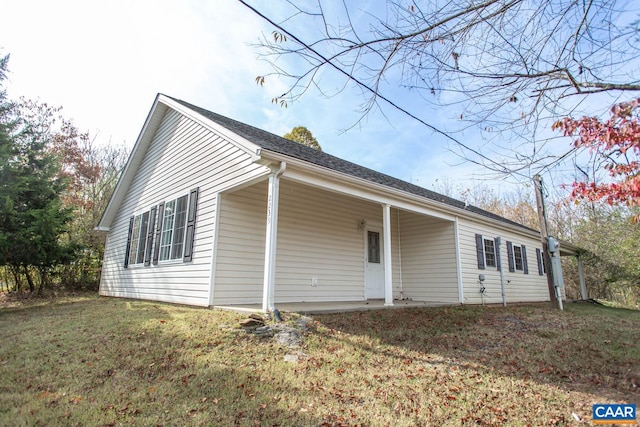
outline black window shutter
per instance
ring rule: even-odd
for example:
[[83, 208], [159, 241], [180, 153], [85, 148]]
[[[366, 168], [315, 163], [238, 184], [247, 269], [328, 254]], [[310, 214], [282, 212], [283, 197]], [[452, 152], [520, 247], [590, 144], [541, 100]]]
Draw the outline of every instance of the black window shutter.
[[155, 238], [156, 244], [154, 248], [153, 257], [153, 266], [158, 264], [161, 239], [160, 241], [162, 231], [163, 221], [164, 207], [165, 203], [161, 202], [158, 206], [157, 211], [157, 218], [155, 234]]
[[144, 262], [144, 266], [150, 266], [151, 262], [152, 249], [154, 237], [155, 230], [154, 229], [156, 217], [156, 207], [150, 208], [150, 215], [147, 234], [146, 239], [147, 239], [146, 244]]
[[513, 251], [513, 246], [512, 242], [508, 241], [506, 242], [507, 246], [508, 264], [509, 272], [515, 272], [514, 256]]
[[537, 260], [538, 270], [539, 275], [543, 275], [544, 273], [543, 266], [542, 253], [541, 249], [537, 248], [536, 249], [536, 256]]
[[189, 198], [189, 207], [187, 217], [187, 224], [185, 242], [185, 247], [184, 251], [183, 262], [188, 262], [192, 260], [194, 239], [195, 235], [195, 225], [197, 205], [197, 201], [199, 193], [199, 188], [191, 190]]
[[500, 247], [498, 241], [500, 239], [496, 238], [494, 240], [494, 249], [496, 261], [496, 267], [498, 271], [501, 271], [501, 266]]
[[524, 274], [529, 274], [527, 256], [525, 244], [521, 246], [522, 252], [522, 258], [523, 270]]
[[134, 220], [134, 216], [131, 216], [129, 226], [127, 241], [126, 248], [124, 264], [124, 268], [128, 268], [129, 262], [129, 254], [131, 246], [131, 241], [133, 228]]
[[476, 242], [477, 260], [478, 269], [484, 270], [485, 268], [484, 252], [483, 245], [483, 239], [481, 234], [476, 234], [475, 237]]

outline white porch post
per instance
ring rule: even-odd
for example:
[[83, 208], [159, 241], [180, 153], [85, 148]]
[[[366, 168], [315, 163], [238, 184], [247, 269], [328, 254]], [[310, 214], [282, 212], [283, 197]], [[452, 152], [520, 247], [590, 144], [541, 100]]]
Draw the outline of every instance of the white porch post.
[[460, 254], [459, 231], [459, 225], [458, 218], [456, 215], [454, 223], [454, 241], [456, 257], [456, 271], [457, 279], [458, 295], [459, 303], [462, 304], [464, 303], [464, 292], [462, 278], [461, 256]]
[[383, 206], [383, 231], [384, 253], [384, 264], [385, 286], [385, 306], [393, 306], [393, 294], [392, 271], [391, 233], [390, 206], [388, 203]]
[[583, 300], [587, 300], [588, 298], [588, 294], [586, 286], [582, 260], [580, 256], [578, 256], [577, 259], [577, 263], [578, 269], [579, 279], [581, 294]]
[[264, 274], [263, 291], [262, 309], [265, 313], [271, 311], [275, 308], [274, 302], [275, 290], [275, 272], [278, 223], [279, 189], [279, 180], [286, 167], [286, 163], [282, 162], [278, 171], [273, 169], [269, 177], [268, 189], [267, 214], [265, 249]]

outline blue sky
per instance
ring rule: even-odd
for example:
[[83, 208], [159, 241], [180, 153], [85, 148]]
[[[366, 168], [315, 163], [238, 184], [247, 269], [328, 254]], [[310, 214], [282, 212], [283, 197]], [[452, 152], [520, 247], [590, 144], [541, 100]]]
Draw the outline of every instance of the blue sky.
[[[285, 84], [269, 78], [264, 88], [257, 85], [253, 79], [271, 69], [266, 63], [257, 59], [256, 43], [262, 33], [270, 34], [272, 28], [239, 3], [232, 0], [207, 1], [203, 0], [114, 0], [107, 2], [71, 0], [13, 0], [2, 6], [3, 22], [0, 28], [0, 54], [11, 54], [8, 93], [13, 97], [37, 98], [49, 104], [63, 107], [63, 113], [81, 129], [89, 131], [100, 144], [125, 144], [130, 148], [136, 139], [156, 93], [161, 92], [280, 135], [299, 125], [309, 127], [326, 152], [431, 189], [443, 182], [456, 186], [471, 187], [485, 179], [485, 171], [462, 160], [450, 151], [456, 147], [416, 122], [390, 109], [370, 114], [357, 126], [347, 131], [360, 117], [359, 109], [362, 99], [357, 90], [349, 88], [329, 99], [312, 92], [285, 109], [270, 103], [271, 98], [283, 92]], [[434, 124], [443, 129], [450, 128], [458, 112], [421, 105], [408, 94], [393, 92], [395, 99], [409, 108], [418, 110]], [[473, 145], [479, 139], [477, 133], [470, 131], [455, 136]], [[500, 189], [511, 188], [507, 181], [486, 182]], [[277, 2], [269, 2], [270, 13], [278, 14]]]

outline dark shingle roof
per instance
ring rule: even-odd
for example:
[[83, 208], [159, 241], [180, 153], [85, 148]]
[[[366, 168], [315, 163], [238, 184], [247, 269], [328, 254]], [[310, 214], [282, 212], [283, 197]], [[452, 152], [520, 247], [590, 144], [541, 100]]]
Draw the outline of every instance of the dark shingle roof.
[[509, 224], [518, 226], [527, 230], [536, 231], [516, 222], [452, 198], [373, 170], [284, 138], [263, 130], [209, 111], [181, 100], [169, 97], [173, 100], [214, 122], [226, 128], [268, 151], [289, 156], [329, 169], [409, 193], [431, 200], [441, 202], [456, 208], [477, 214]]

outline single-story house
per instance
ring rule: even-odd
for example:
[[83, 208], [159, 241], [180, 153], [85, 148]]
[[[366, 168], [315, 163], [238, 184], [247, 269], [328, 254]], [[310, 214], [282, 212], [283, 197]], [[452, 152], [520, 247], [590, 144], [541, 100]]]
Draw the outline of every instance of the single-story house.
[[542, 260], [540, 233], [520, 224], [440, 194], [327, 154], [160, 93], [156, 98], [111, 199], [97, 228], [107, 232], [100, 295], [162, 301], [200, 306], [228, 306], [254, 304], [268, 312], [280, 303], [383, 300], [387, 307], [404, 300], [438, 304], [466, 304], [549, 301], [549, 293]]

